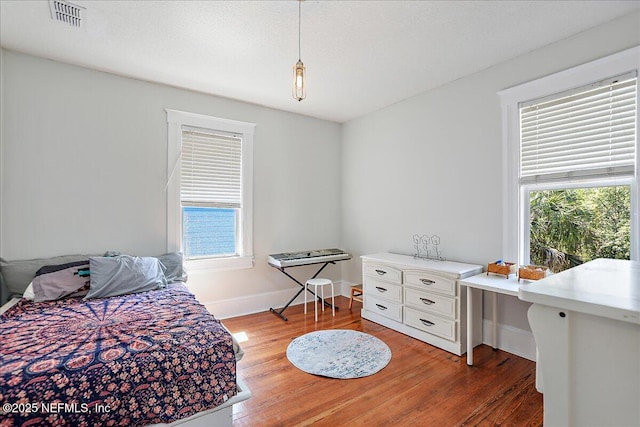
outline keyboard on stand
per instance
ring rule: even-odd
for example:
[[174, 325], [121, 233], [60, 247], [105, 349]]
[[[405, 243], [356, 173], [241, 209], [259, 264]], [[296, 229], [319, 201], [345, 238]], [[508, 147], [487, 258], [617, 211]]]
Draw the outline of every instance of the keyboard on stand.
[[286, 267], [312, 264], [335, 261], [347, 260], [353, 258], [350, 254], [338, 249], [322, 249], [320, 250], [313, 250], [287, 253], [273, 254], [268, 257], [268, 263], [273, 266], [278, 267]]
[[[338, 261], [351, 259], [352, 255], [341, 250], [335, 249], [325, 249], [275, 254], [269, 255], [268, 260], [269, 265], [280, 270], [284, 274], [292, 280], [296, 282], [301, 288], [282, 309], [278, 310], [270, 307], [270, 311], [285, 321], [289, 320], [282, 314], [289, 306], [305, 289], [305, 284], [291, 275], [285, 270], [290, 267], [293, 267], [316, 264], [323, 264], [312, 278], [316, 278], [328, 264], [334, 264]], [[332, 305], [322, 300], [309, 289], [307, 290], [314, 295], [314, 298], [318, 298], [322, 303], [330, 307]], [[337, 306], [334, 310], [338, 310]]]

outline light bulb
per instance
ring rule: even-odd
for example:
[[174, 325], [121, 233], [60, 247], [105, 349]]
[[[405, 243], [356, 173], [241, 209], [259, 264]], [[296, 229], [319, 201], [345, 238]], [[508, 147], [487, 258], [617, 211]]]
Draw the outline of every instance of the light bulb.
[[306, 84], [305, 80], [306, 69], [304, 65], [300, 59], [296, 63], [293, 68], [294, 72], [293, 85], [293, 89], [292, 94], [294, 99], [300, 101], [306, 97]]

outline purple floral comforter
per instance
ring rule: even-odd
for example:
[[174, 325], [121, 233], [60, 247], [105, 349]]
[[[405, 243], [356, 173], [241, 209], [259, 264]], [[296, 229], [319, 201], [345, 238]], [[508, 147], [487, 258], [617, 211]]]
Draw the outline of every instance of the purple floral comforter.
[[75, 298], [37, 304], [24, 299], [0, 316], [0, 426], [63, 425], [75, 426], [144, 425], [154, 423], [168, 423], [217, 406], [236, 394], [236, 363], [232, 338], [225, 328], [194, 297], [185, 286], [179, 285], [160, 290], [109, 298], [86, 301]]

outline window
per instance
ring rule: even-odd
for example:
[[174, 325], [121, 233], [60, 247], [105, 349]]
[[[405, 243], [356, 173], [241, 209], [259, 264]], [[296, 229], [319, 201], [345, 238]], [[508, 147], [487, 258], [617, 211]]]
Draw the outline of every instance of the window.
[[229, 256], [238, 256], [241, 245], [239, 241], [238, 226], [242, 211], [241, 160], [242, 137], [211, 130], [182, 126], [182, 146], [180, 184], [180, 198], [182, 210], [182, 248], [186, 259]]
[[181, 250], [191, 269], [213, 269], [246, 268], [253, 266], [252, 237], [252, 151], [254, 124], [234, 121], [167, 109], [167, 120], [169, 124], [168, 181], [167, 187], [168, 239], [168, 251]]
[[500, 92], [503, 110], [503, 121], [505, 217], [504, 246], [505, 256], [524, 264], [532, 262], [546, 264], [559, 271], [596, 257], [638, 259], [638, 182], [636, 166], [638, 162], [637, 121], [637, 72], [640, 49], [635, 48], [600, 60]]
[[528, 200], [529, 210], [529, 221], [523, 225], [529, 225], [529, 230], [523, 237], [528, 238], [525, 248], [529, 255], [529, 261], [533, 264], [548, 266], [555, 273], [597, 258], [630, 259], [631, 234], [630, 229], [630, 185], [613, 185], [612, 186], [567, 188], [551, 190], [525, 190], [525, 196]]

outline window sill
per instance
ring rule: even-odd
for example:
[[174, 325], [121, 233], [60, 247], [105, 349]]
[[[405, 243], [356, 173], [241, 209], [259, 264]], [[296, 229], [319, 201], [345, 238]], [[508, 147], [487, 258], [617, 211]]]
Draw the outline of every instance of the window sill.
[[185, 261], [186, 267], [188, 272], [211, 271], [218, 271], [253, 268], [254, 260], [253, 256], [237, 256], [239, 257], [215, 258], [189, 260]]

